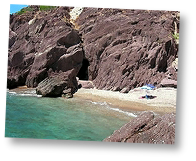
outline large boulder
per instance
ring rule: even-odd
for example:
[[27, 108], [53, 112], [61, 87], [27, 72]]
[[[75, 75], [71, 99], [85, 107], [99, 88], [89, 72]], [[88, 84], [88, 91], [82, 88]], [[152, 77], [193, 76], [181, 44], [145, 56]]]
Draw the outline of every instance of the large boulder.
[[[80, 44], [71, 47], [57, 60], [53, 62], [50, 69], [44, 72], [47, 72], [47, 76], [44, 80], [39, 83], [36, 89], [37, 94], [47, 97], [53, 97], [64, 96], [68, 95], [71, 96], [76, 92], [78, 88], [78, 84], [76, 78], [77, 75], [82, 65], [84, 54]], [[43, 61], [38, 62], [37, 60], [38, 64], [42, 62]], [[45, 69], [47, 68], [42, 68]]]
[[129, 122], [123, 126], [118, 130], [114, 131], [114, 133], [110, 136], [103, 140], [106, 142], [119, 142], [138, 143], [144, 143], [165, 144], [174, 144], [175, 142], [175, 116], [177, 116], [173, 113], [169, 114], [166, 114], [162, 116], [155, 116], [153, 112], [143, 112], [143, 113]]
[[57, 77], [52, 77], [54, 78], [46, 78], [41, 82], [39, 83], [37, 89], [36, 87], [36, 92], [38, 95], [42, 95], [44, 97], [48, 96], [52, 97], [56, 97], [61, 96], [63, 89], [66, 87], [67, 83], [65, 80], [62, 80]]
[[80, 80], [79, 79], [78, 84], [79, 86], [86, 89], [91, 89], [95, 87], [92, 81]]
[[171, 79], [165, 78], [160, 82], [162, 83], [160, 83], [162, 87], [170, 87], [177, 88], [177, 81]]
[[[84, 45], [85, 56], [89, 61], [90, 65], [88, 69], [89, 78], [94, 84], [96, 88], [110, 90], [118, 89], [118, 91], [127, 92], [131, 89], [141, 86], [147, 83], [158, 85], [165, 76], [165, 74], [172, 63], [177, 58], [178, 46], [172, 33], [179, 32], [179, 19], [178, 12], [164, 11], [134, 10], [114, 9], [92, 8], [84, 8], [76, 22], [79, 27], [79, 31], [82, 36], [83, 45]], [[176, 30], [177, 25], [177, 32]]]
[[36, 93], [39, 95], [41, 95], [44, 97], [57, 97], [68, 94], [71, 95], [72, 95], [77, 91], [78, 85], [76, 79], [76, 77], [77, 71], [76, 71], [73, 69], [66, 72], [54, 73], [49, 76], [39, 83], [36, 89]]

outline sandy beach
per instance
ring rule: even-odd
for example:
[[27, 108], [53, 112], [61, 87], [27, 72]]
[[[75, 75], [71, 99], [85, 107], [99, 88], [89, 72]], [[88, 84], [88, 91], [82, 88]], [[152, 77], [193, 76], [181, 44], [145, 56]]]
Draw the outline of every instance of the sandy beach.
[[[175, 112], [176, 110], [176, 103], [177, 89], [171, 88], [160, 88], [153, 90], [146, 91], [145, 89], [136, 88], [132, 90], [127, 93], [121, 93], [117, 91], [116, 92], [107, 90], [99, 90], [95, 88], [94, 89], [90, 89], [80, 88], [74, 95], [74, 97], [79, 97], [83, 99], [90, 100], [96, 102], [107, 102], [107, 103], [112, 105], [117, 108], [121, 109], [124, 111], [153, 111], [159, 113], [168, 113]], [[23, 86], [10, 90], [10, 92], [25, 93], [32, 90], [35, 95], [35, 89], [33, 88], [27, 88], [26, 86]], [[152, 99], [147, 99], [145, 98], [141, 99], [141, 96], [145, 96], [146, 94], [151, 95], [156, 97]]]
[[[81, 98], [90, 100], [98, 102], [106, 102], [123, 110], [130, 111], [132, 110], [137, 111], [152, 111], [160, 113], [166, 113], [175, 112], [176, 110], [176, 101], [177, 89], [171, 88], [160, 88], [153, 90], [147, 91], [143, 89], [137, 88], [136, 88], [132, 90], [128, 93], [123, 93], [104, 90], [92, 89], [88, 89], [80, 88], [74, 95], [74, 97], [81, 97]], [[147, 99], [145, 98], [141, 99], [141, 96], [145, 96], [146, 94], [151, 95], [156, 97], [152, 99]]]

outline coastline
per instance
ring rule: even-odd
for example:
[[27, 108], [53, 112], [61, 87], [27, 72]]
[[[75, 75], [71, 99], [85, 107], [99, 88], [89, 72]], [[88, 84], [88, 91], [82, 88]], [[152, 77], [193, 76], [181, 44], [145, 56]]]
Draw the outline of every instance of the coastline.
[[132, 90], [128, 93], [123, 93], [105, 90], [92, 89], [88, 89], [80, 88], [74, 95], [74, 97], [78, 97], [89, 100], [99, 102], [106, 102], [118, 108], [129, 112], [130, 111], [152, 111], [158, 113], [171, 113], [176, 111], [176, 99], [177, 89], [171, 88], [160, 88], [153, 90], [148, 93], [151, 95], [156, 96], [156, 98], [150, 99], [139, 99], [139, 97], [147, 95], [146, 94], [146, 90], [143, 90], [139, 88], [136, 88]]
[[[124, 111], [130, 112], [135, 111], [152, 111], [160, 114], [176, 112], [176, 101], [177, 89], [171, 88], [159, 88], [154, 90], [148, 91], [138, 88], [136, 88], [132, 90], [128, 93], [121, 93], [117, 91], [101, 90], [96, 89], [96, 88], [92, 89], [80, 88], [74, 95], [75, 98], [80, 98], [96, 102], [105, 102], [112, 105], [114, 108], [118, 108]], [[25, 86], [20, 86], [20, 87], [13, 89], [9, 90], [10, 92], [25, 93], [30, 93], [27, 91], [34, 91], [33, 93], [35, 96], [36, 92], [35, 94], [34, 88], [28, 88]], [[142, 96], [146, 96], [147, 91], [149, 95], [157, 96], [155, 98], [151, 99], [138, 99]]]

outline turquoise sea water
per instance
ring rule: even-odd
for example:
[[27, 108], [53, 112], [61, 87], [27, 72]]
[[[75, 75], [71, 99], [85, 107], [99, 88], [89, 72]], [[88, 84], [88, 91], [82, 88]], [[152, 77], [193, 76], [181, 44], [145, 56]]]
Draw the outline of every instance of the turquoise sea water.
[[79, 98], [68, 99], [58, 98], [49, 98], [37, 97], [34, 90], [30, 91], [16, 92], [7, 92], [6, 112], [6, 116], [5, 137], [24, 138], [50, 139], [73, 140], [100, 141], [113, 133], [113, 131], [119, 129], [123, 125], [132, 119], [134, 115], [131, 113], [124, 112], [118, 109], [112, 107], [105, 102], [93, 102], [89, 100], [83, 100]]

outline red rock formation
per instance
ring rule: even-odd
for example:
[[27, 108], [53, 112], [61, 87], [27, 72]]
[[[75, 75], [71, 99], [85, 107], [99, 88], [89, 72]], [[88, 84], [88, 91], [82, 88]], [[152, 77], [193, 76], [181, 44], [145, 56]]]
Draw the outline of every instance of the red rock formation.
[[[77, 68], [75, 73], [79, 78], [92, 81], [96, 88], [118, 91], [125, 93], [129, 92], [129, 90], [147, 83], [153, 84], [159, 86], [161, 81], [169, 75], [170, 79], [177, 80], [177, 72], [172, 63], [177, 58], [178, 46], [175, 40], [173, 34], [179, 31], [179, 21], [178, 12], [138, 10], [113, 9], [93, 8], [85, 8], [76, 21], [77, 26], [79, 26], [79, 33], [70, 22], [69, 7], [56, 7], [55, 9], [47, 11], [40, 11], [38, 6], [30, 6], [32, 11], [28, 11], [21, 15], [14, 14], [10, 16], [10, 31], [9, 42], [8, 65], [8, 71], [7, 88], [14, 88], [23, 85], [30, 87], [37, 87], [40, 82], [49, 76], [49, 73], [57, 73], [61, 71], [65, 72]], [[82, 36], [82, 45], [74, 46], [81, 42]]]
[[139, 143], [144, 143], [165, 144], [174, 144], [175, 142], [175, 114], [166, 114], [162, 116], [155, 117], [153, 113], [154, 112], [143, 112], [141, 115], [136, 118], [135, 118], [123, 126], [118, 130], [114, 131], [114, 133], [110, 136], [103, 141], [107, 142], [120, 142]]
[[178, 12], [160, 11], [136, 10], [109, 9], [95, 8], [85, 8], [82, 13], [76, 21], [80, 28], [79, 30], [82, 37], [85, 52], [85, 56], [89, 61], [90, 64], [89, 69], [89, 79], [93, 81], [94, 85], [99, 89], [116, 90], [124, 92], [128, 92], [129, 90], [147, 83], [158, 85], [165, 76], [168, 69], [177, 56], [178, 46], [172, 34], [175, 32], [175, 23], [179, 28]]
[[53, 73], [48, 77], [44, 79], [44, 80], [39, 83], [36, 89], [36, 93], [43, 96], [44, 97], [57, 97], [69, 95], [73, 95], [76, 91], [78, 86], [76, 78], [77, 71], [78, 73], [77, 69], [72, 69], [70, 70], [65, 72]]
[[162, 87], [172, 87], [177, 88], [177, 81], [170, 79], [165, 78], [160, 82], [162, 83], [160, 83]]
[[[73, 25], [69, 22], [70, 14], [69, 16], [70, 7], [56, 7], [55, 9], [47, 11], [40, 11], [38, 6], [30, 6], [31, 10], [21, 15], [15, 14], [10, 16], [10, 27], [9, 44], [8, 63], [8, 67], [7, 88], [14, 88], [18, 86], [25, 85], [29, 87], [37, 87], [39, 83], [45, 79], [52, 78], [52, 73], [59, 78], [57, 79], [64, 78], [67, 84], [69, 75], [70, 77], [69, 70], [75, 70], [74, 75], [72, 72], [72, 77], [76, 77], [77, 74], [82, 65], [84, 55], [82, 47], [79, 43], [80, 43], [80, 38], [77, 31], [73, 27]], [[69, 89], [70, 87], [72, 92], [76, 90], [77, 84], [73, 83], [71, 87], [69, 82]], [[44, 96], [54, 95], [54, 90], [46, 94], [42, 91]], [[65, 77], [57, 76], [59, 72]], [[65, 87], [63, 84], [61, 91], [62, 92]], [[75, 82], [76, 78], [71, 78]], [[55, 93], [59, 96], [59, 92]], [[46, 83], [51, 81], [45, 81]], [[52, 84], [48, 85], [52, 87]]]

